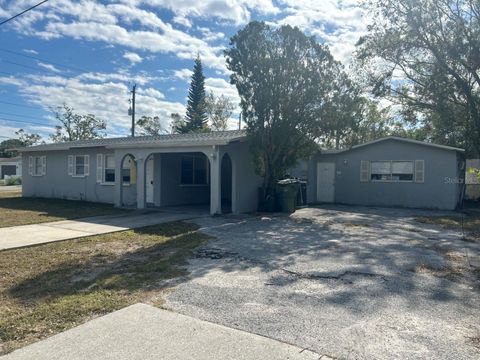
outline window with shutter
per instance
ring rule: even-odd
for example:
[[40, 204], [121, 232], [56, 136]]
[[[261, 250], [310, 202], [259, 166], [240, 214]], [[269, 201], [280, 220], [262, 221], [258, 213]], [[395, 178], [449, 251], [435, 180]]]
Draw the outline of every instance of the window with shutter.
[[29, 156], [29, 162], [28, 167], [29, 165], [28, 172], [31, 177], [33, 174], [33, 156]]
[[89, 155], [84, 155], [84, 172], [85, 176], [89, 176]]
[[415, 182], [422, 183], [424, 182], [424, 178], [425, 168], [424, 160], [415, 160]]
[[97, 154], [96, 159], [96, 182], [98, 183], [102, 183], [103, 181], [103, 155], [101, 154]]
[[73, 155], [69, 155], [68, 158], [68, 175], [72, 176], [73, 174], [73, 165], [74, 167], [73, 161], [74, 163]]
[[362, 160], [360, 166], [360, 181], [363, 182], [368, 182], [370, 179], [370, 162], [368, 161]]
[[41, 170], [41, 175], [46, 175], [46, 156], [42, 156], [41, 159], [41, 165], [42, 163]]

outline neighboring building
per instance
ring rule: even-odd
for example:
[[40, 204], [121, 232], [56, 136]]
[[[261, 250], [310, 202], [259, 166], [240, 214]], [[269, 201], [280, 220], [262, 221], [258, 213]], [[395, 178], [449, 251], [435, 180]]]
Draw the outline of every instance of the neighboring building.
[[22, 160], [20, 156], [16, 157], [10, 158], [0, 158], [0, 179], [4, 179], [7, 176], [22, 176]]
[[137, 208], [209, 204], [211, 214], [226, 212], [241, 213], [256, 210], [258, 189], [262, 180], [255, 174], [253, 162], [244, 131], [226, 131], [219, 132], [100, 139], [41, 145], [21, 149], [23, 160], [23, 196], [29, 196], [83, 200], [110, 203], [120, 206], [128, 206]]
[[466, 164], [466, 192], [465, 197], [467, 200], [480, 201], [480, 180], [477, 174], [469, 172], [469, 169], [476, 169], [480, 171], [480, 159], [467, 159]]
[[465, 162], [463, 149], [395, 137], [388, 137], [342, 150], [324, 150], [313, 156], [309, 162], [308, 187], [307, 198], [310, 203], [331, 203], [399, 207], [442, 209], [454, 210], [461, 203], [464, 192]]

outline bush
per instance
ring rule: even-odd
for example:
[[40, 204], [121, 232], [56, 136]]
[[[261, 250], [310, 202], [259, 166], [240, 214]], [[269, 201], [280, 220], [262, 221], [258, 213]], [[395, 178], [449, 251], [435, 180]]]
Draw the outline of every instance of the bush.
[[17, 176], [12, 176], [4, 180], [4, 182], [6, 186], [21, 185], [22, 183], [21, 177]]

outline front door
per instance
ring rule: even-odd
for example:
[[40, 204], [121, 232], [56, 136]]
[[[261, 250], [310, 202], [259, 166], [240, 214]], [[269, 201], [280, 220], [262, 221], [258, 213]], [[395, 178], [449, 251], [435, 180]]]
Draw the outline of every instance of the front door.
[[154, 160], [152, 155], [147, 161], [146, 166], [146, 203], [149, 204], [153, 204], [154, 202]]
[[319, 162], [317, 165], [317, 202], [334, 202], [335, 182], [335, 163]]

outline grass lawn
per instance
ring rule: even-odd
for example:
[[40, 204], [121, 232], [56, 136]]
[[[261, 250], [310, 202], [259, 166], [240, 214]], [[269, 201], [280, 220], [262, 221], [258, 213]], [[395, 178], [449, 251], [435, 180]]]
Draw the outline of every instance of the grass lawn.
[[46, 222], [85, 217], [102, 215], [117, 214], [128, 211], [116, 208], [109, 204], [94, 203], [82, 201], [76, 201], [57, 199], [31, 198], [25, 198], [21, 197], [21, 193], [17, 191], [0, 191], [0, 227], [4, 227]]
[[19, 347], [73, 327], [97, 316], [102, 315], [138, 302], [146, 302], [158, 306], [162, 305], [162, 292], [166, 287], [164, 280], [186, 275], [186, 270], [182, 267], [191, 255], [194, 248], [207, 242], [208, 236], [198, 232], [196, 225], [183, 222], [173, 222], [145, 228], [89, 237], [28, 248], [9, 250], [0, 252], [0, 355]]
[[423, 223], [440, 225], [446, 228], [460, 230], [464, 229], [465, 235], [466, 240], [476, 241], [480, 242], [480, 207], [475, 207], [471, 206], [464, 209], [464, 216], [438, 216], [420, 217], [416, 218], [416, 220]]

